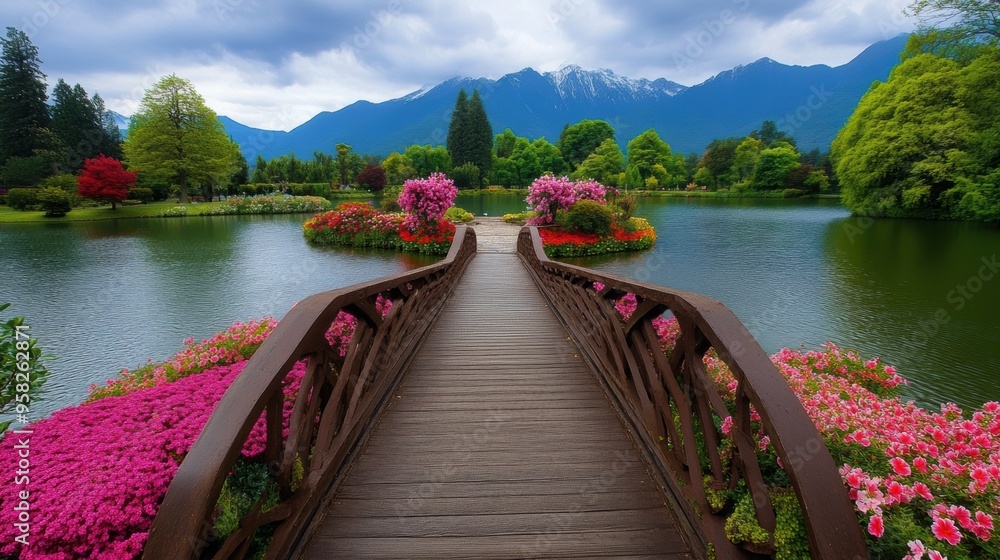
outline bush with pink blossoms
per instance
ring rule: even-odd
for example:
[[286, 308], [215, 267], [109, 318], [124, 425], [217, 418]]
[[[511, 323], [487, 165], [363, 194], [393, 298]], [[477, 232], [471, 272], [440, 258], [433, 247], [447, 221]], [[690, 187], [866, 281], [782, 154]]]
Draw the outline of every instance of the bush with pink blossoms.
[[458, 193], [453, 181], [449, 179], [442, 173], [432, 173], [429, 177], [422, 179], [412, 179], [405, 182], [402, 191], [397, 200], [398, 204], [407, 214], [403, 225], [412, 232], [423, 226], [440, 222], [447, 210], [453, 206]]
[[576, 202], [582, 200], [591, 200], [604, 203], [607, 195], [608, 188], [594, 180], [571, 181], [565, 176], [557, 178], [550, 175], [545, 175], [535, 180], [530, 187], [526, 201], [539, 216], [529, 221], [529, 225], [549, 225], [554, 223], [556, 213], [562, 210], [567, 210]]

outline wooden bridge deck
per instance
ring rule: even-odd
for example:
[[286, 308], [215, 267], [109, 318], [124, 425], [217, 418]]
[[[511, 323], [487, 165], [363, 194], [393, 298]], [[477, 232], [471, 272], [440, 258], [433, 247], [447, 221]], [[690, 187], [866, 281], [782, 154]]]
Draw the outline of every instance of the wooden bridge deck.
[[474, 259], [410, 367], [379, 424], [339, 488], [318, 530], [306, 547], [303, 558], [483, 558], [568, 557], [691, 558], [690, 549], [606, 396], [514, 254], [480, 254]]

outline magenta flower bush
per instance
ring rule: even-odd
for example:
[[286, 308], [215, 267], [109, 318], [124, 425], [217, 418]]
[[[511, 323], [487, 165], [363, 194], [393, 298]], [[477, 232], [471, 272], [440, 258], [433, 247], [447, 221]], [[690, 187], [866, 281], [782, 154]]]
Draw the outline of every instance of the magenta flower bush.
[[[226, 389], [243, 369], [245, 362], [213, 367], [186, 377], [57, 411], [52, 416], [29, 426], [31, 457], [37, 457], [30, 470], [31, 533], [28, 547], [16, 542], [16, 512], [11, 508], [19, 502], [18, 491], [25, 489], [9, 482], [0, 487], [0, 553], [22, 559], [86, 558], [131, 559], [140, 555], [159, 505], [185, 454], [189, 451]], [[0, 448], [0, 477], [13, 482], [18, 460], [13, 445], [20, 434], [8, 433]], [[263, 414], [244, 446], [242, 455], [251, 458], [263, 453], [266, 434]], [[294, 396], [305, 370], [304, 364], [297, 364], [286, 380], [286, 396]], [[285, 400], [285, 431], [292, 404], [291, 397]]]
[[591, 200], [604, 203], [608, 188], [593, 180], [586, 180], [573, 182], [566, 176], [557, 178], [550, 175], [545, 175], [535, 180], [529, 188], [529, 193], [526, 201], [539, 216], [531, 221], [531, 225], [548, 225], [554, 223], [555, 216], [558, 211], [568, 209], [576, 202], [582, 200]]
[[448, 209], [453, 206], [457, 195], [457, 190], [452, 180], [447, 178], [443, 173], [432, 173], [429, 177], [422, 179], [412, 179], [405, 182], [402, 191], [397, 200], [398, 204], [407, 214], [403, 225], [411, 231], [415, 231], [422, 226], [439, 223]]

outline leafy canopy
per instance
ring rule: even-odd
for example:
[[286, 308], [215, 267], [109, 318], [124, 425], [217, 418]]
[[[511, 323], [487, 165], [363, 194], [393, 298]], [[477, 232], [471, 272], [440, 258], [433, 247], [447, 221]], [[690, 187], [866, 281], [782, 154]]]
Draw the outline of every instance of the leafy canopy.
[[145, 93], [138, 111], [132, 116], [124, 148], [126, 160], [130, 169], [173, 182], [179, 187], [181, 202], [186, 202], [189, 182], [207, 185], [223, 182], [237, 170], [240, 154], [238, 146], [230, 140], [222, 124], [190, 82], [175, 75], [170, 75], [163, 78]]

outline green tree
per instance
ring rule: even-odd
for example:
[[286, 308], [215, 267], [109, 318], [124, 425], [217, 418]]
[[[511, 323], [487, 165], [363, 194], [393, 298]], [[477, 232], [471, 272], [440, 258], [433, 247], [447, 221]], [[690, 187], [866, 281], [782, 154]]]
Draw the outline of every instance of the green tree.
[[415, 173], [412, 161], [404, 155], [398, 152], [393, 152], [383, 160], [382, 165], [386, 172], [387, 176], [387, 183], [390, 185], [401, 185], [407, 180], [415, 177]]
[[750, 181], [754, 175], [754, 171], [760, 158], [760, 153], [763, 147], [763, 142], [756, 138], [748, 137], [737, 146], [734, 155], [732, 171], [737, 182], [743, 182]]
[[[493, 130], [484, 107], [483, 102], [477, 88], [473, 93], [469, 102], [467, 143], [468, 141], [467, 154], [468, 162], [473, 163], [480, 171], [480, 184], [486, 177], [491, 169], [492, 163]], [[453, 161], [453, 163], [466, 163]]]
[[752, 184], [754, 188], [764, 190], [786, 188], [789, 174], [799, 166], [799, 155], [794, 148], [786, 144], [763, 150], [760, 154], [754, 173]]
[[558, 176], [567, 171], [567, 165], [558, 148], [543, 137], [541, 137], [532, 142], [532, 146], [539, 160], [542, 172], [548, 172]]
[[106, 109], [103, 98], [96, 92], [91, 100], [96, 114], [100, 120], [100, 140], [97, 155], [103, 154], [116, 159], [123, 159], [124, 155], [122, 149], [123, 138], [121, 132], [112, 112]]
[[[686, 181], [687, 173], [684, 156], [679, 154], [673, 154], [669, 145], [661, 139], [654, 129], [649, 129], [632, 139], [627, 146], [628, 154], [628, 168], [635, 168], [639, 175], [639, 181], [633, 181], [635, 188], [643, 188], [646, 184], [646, 180], [651, 177], [656, 178], [656, 186], [673, 187], [683, 185]], [[627, 181], [629, 171], [625, 173]]]
[[[842, 189], [843, 202], [853, 213], [871, 216], [938, 216], [948, 197], [942, 198], [943, 193], [951, 191], [951, 199], [960, 193], [951, 189], [977, 191], [967, 184], [970, 157], [967, 148], [975, 143], [974, 120], [959, 95], [962, 73], [960, 65], [953, 60], [922, 54], [906, 60], [894, 69], [886, 83], [876, 82], [860, 101], [855, 111], [832, 144], [832, 156]], [[971, 193], [961, 193], [963, 198]]]
[[471, 162], [480, 172], [479, 179], [485, 179], [492, 165], [494, 136], [479, 91], [474, 89], [471, 99], [461, 89], [451, 119], [447, 139], [447, 147], [453, 166], [457, 168]]
[[254, 166], [251, 182], [257, 184], [263, 184], [270, 183], [271, 181], [269, 176], [267, 167], [268, 165], [262, 154], [258, 154]]
[[452, 159], [447, 149], [443, 146], [432, 147], [429, 145], [412, 145], [407, 147], [404, 152], [404, 156], [408, 158], [412, 164], [414, 172], [417, 177], [427, 177], [432, 173], [440, 172], [445, 174], [452, 169]]
[[189, 184], [194, 183], [205, 185], [221, 182], [231, 176], [237, 164], [238, 151], [214, 112], [209, 108], [190, 82], [172, 74], [163, 78], [145, 93], [138, 110], [131, 119], [124, 150], [129, 169], [172, 181], [178, 186], [180, 202], [187, 202]]
[[66, 173], [80, 169], [84, 160], [103, 155], [114, 158], [121, 156], [121, 134], [113, 118], [105, 108], [103, 100], [97, 93], [92, 100], [79, 83], [71, 88], [64, 80], [59, 79], [54, 89], [50, 126], [52, 133], [57, 137], [64, 149], [63, 161]]
[[762, 124], [761, 128], [752, 132], [749, 137], [759, 139], [762, 143], [764, 148], [767, 148], [778, 142], [785, 142], [792, 146], [796, 145], [794, 138], [786, 133], [778, 129], [775, 121], [765, 120]]
[[580, 164], [572, 175], [573, 179], [594, 179], [606, 185], [615, 186], [619, 184], [619, 176], [624, 170], [624, 157], [614, 138], [607, 138]]
[[6, 38], [0, 38], [2, 53], [0, 60], [0, 166], [10, 158], [31, 158], [39, 155], [39, 150], [48, 151], [56, 149], [47, 130], [49, 123], [45, 77], [41, 71], [38, 50], [23, 31], [7, 26]]
[[743, 140], [732, 136], [724, 139], [716, 139], [709, 144], [699, 163], [699, 170], [703, 168], [707, 171], [707, 181], [699, 184], [712, 187], [721, 187], [731, 184], [734, 178], [732, 172], [736, 149]]
[[469, 104], [468, 95], [463, 88], [458, 94], [454, 108], [451, 117], [446, 142], [446, 147], [451, 157], [453, 163], [457, 166], [470, 160], [467, 153], [468, 147], [468, 143], [466, 137], [468, 133], [467, 128], [467, 124], [469, 120]]
[[576, 124], [565, 127], [558, 141], [557, 145], [564, 160], [568, 165], [570, 170], [574, 170], [604, 142], [609, 139], [614, 140], [614, 130], [610, 124], [602, 120], [584, 120]]
[[350, 186], [352, 178], [356, 177], [364, 168], [366, 164], [363, 158], [352, 150], [352, 146], [342, 143], [336, 144], [336, 161], [339, 173], [340, 183], [341, 187]]
[[494, 140], [494, 152], [497, 157], [502, 158], [509, 158], [513, 153], [518, 137], [508, 128], [501, 133], [497, 135]]

